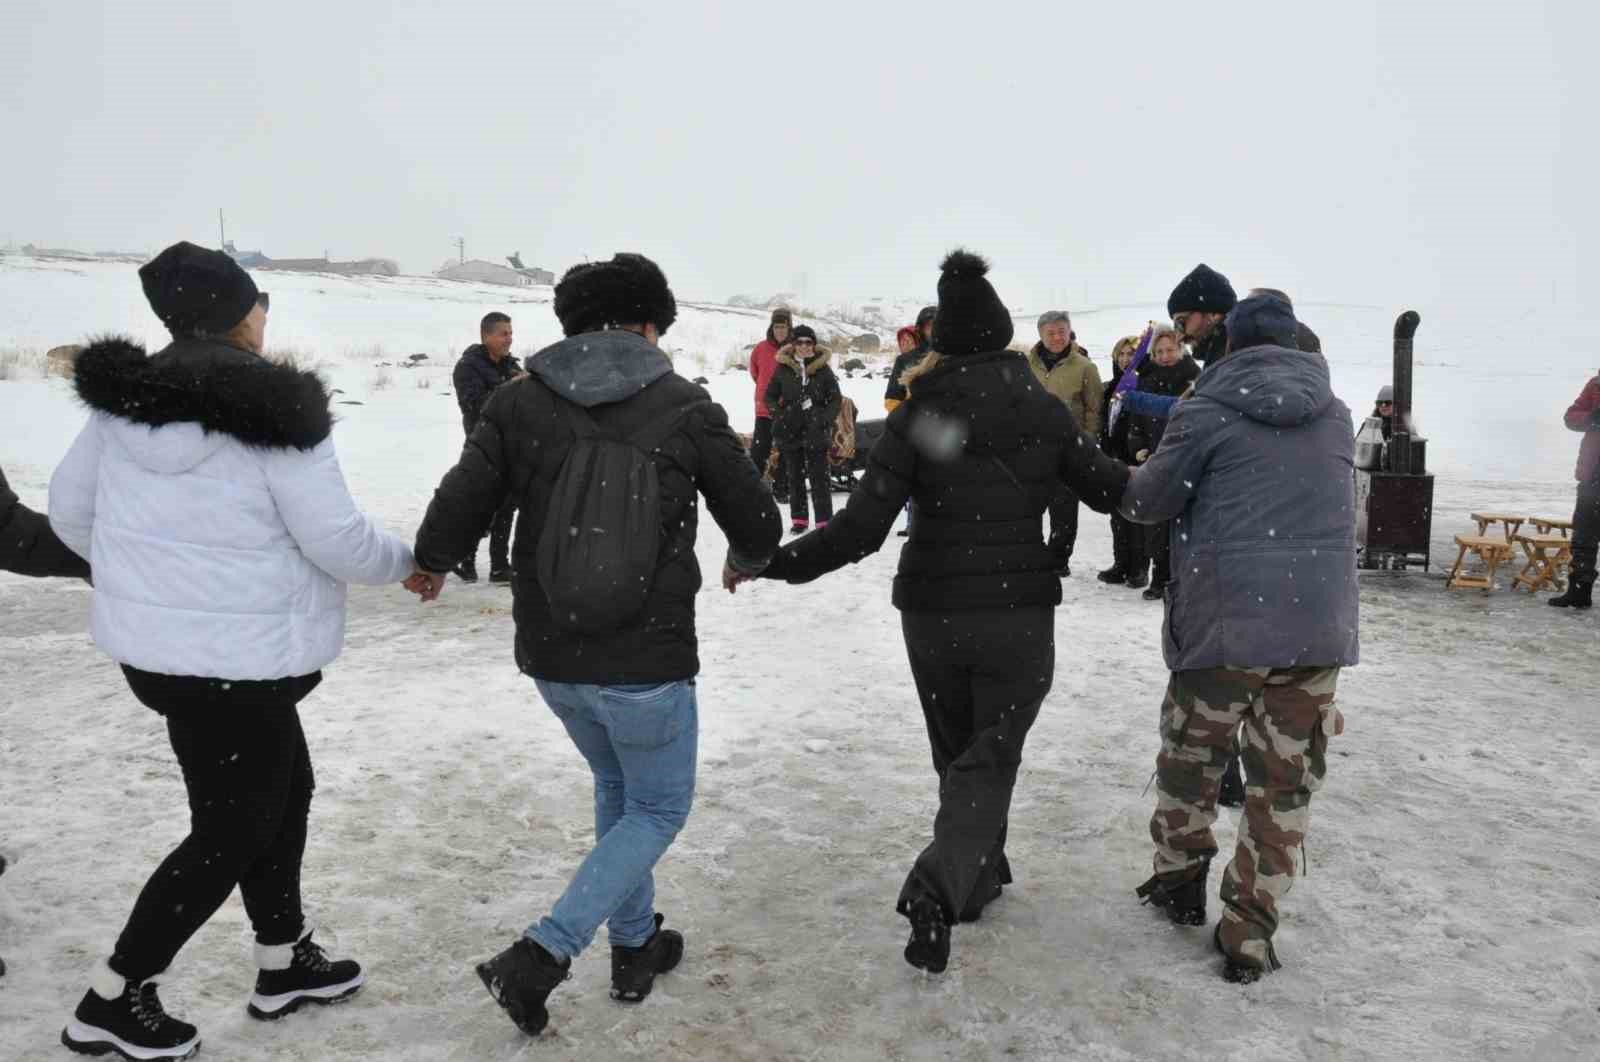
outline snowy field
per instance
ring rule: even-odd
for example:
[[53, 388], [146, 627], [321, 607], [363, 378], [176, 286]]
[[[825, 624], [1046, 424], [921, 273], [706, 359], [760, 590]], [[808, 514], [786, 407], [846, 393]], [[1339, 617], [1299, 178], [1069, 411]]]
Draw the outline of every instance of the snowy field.
[[[243, 1013], [253, 980], [247, 923], [235, 897], [178, 957], [163, 995], [171, 1011], [201, 1026], [205, 1057], [233, 1059], [889, 1059], [1594, 1059], [1600, 1056], [1600, 903], [1595, 809], [1600, 806], [1600, 617], [1564, 614], [1520, 593], [1445, 592], [1439, 573], [1362, 577], [1364, 664], [1345, 673], [1340, 698], [1348, 732], [1334, 741], [1308, 844], [1309, 871], [1290, 896], [1278, 946], [1286, 970], [1244, 990], [1221, 982], [1209, 930], [1177, 930], [1133, 899], [1149, 868], [1148, 822], [1162, 685], [1158, 606], [1092, 578], [1111, 557], [1106, 520], [1088, 511], [1057, 623], [1058, 671], [1019, 776], [1009, 848], [1018, 881], [978, 924], [957, 929], [950, 973], [929, 979], [901, 961], [905, 924], [891, 908], [906, 867], [928, 837], [936, 786], [889, 591], [895, 543], [854, 569], [801, 589], [761, 583], [730, 597], [708, 586], [700, 598], [702, 739], [698, 806], [658, 873], [660, 907], [689, 940], [685, 963], [638, 1009], [610, 1003], [604, 934], [552, 1000], [552, 1029], [530, 1042], [491, 1003], [471, 969], [548, 907], [591, 840], [589, 775], [559, 725], [512, 663], [508, 592], [453, 584], [426, 608], [397, 587], [352, 590], [347, 650], [302, 709], [319, 781], [304, 877], [308, 906], [326, 941], [368, 964], [370, 986], [350, 1005], [262, 1026]], [[0, 575], [0, 847], [14, 862], [0, 885], [0, 1060], [68, 1057], [55, 1038], [149, 871], [186, 830], [181, 779], [158, 717], [138, 705], [86, 636], [88, 588]], [[461, 441], [445, 356], [473, 340], [477, 317], [494, 307], [514, 314], [521, 355], [558, 335], [545, 288], [516, 293], [409, 278], [382, 281], [260, 274], [274, 296], [268, 343], [315, 359], [343, 392], [335, 438], [355, 497], [387, 526], [409, 537]], [[1470, 307], [1419, 307], [1417, 410], [1437, 482], [1436, 569], [1479, 506], [1569, 516], [1577, 439], [1559, 421], [1597, 359], [1585, 322], [1473, 320]], [[0, 348], [41, 349], [116, 328], [158, 341], [131, 266], [49, 264], [0, 258]], [[84, 419], [64, 380], [0, 380], [0, 463], [25, 502], [43, 508], [49, 475]], [[1341, 393], [1360, 416], [1389, 370], [1389, 328], [1398, 309], [1305, 304], [1300, 312], [1321, 334]], [[752, 418], [747, 377], [719, 371], [729, 351], [760, 336], [764, 314], [689, 305], [668, 339], [687, 375], [701, 365], [738, 426]], [[1078, 311], [1077, 332], [1102, 365], [1109, 343], [1160, 309]], [[429, 352], [432, 368], [394, 371], [381, 388], [373, 362]], [[726, 543], [706, 520], [698, 550], [705, 572], [717, 572]], [[865, 411], [880, 409], [881, 379], [845, 382]], [[1237, 816], [1224, 812], [1219, 839], [1229, 849]]]

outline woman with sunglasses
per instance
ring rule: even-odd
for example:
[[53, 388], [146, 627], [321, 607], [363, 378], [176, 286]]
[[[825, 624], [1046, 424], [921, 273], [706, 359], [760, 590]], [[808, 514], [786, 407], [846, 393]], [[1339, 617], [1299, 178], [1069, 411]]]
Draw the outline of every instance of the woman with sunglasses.
[[831, 353], [818, 347], [815, 332], [808, 325], [795, 326], [791, 344], [778, 353], [778, 365], [764, 396], [773, 417], [773, 434], [789, 472], [792, 534], [801, 534], [811, 527], [807, 498], [808, 480], [818, 528], [826, 526], [832, 515], [832, 491], [828, 471], [828, 455], [842, 403], [842, 394], [836, 377], [830, 367]]
[[[305, 1004], [348, 999], [364, 982], [356, 962], [329, 960], [303, 920], [300, 879], [314, 777], [296, 705], [314, 689], [343, 644], [346, 583], [399, 583], [414, 571], [411, 551], [360, 512], [346, 487], [333, 446], [328, 392], [317, 375], [262, 358], [268, 299], [227, 254], [180, 242], [139, 269], [144, 292], [174, 341], [152, 357], [130, 339], [102, 338], [79, 355], [75, 389], [92, 414], [51, 481], [49, 519], [59, 538], [94, 567], [91, 630], [96, 644], [121, 666], [134, 697], [162, 716], [187, 789], [189, 834], [150, 876], [108, 958], [99, 962], [61, 1041], [78, 1053], [145, 1059], [185, 1058], [199, 1048], [197, 1029], [165, 1013], [154, 981], [238, 886], [254, 931], [257, 980], [247, 1011], [257, 1019], [275, 1019]], [[127, 770], [126, 761], [107, 748], [106, 770]]]

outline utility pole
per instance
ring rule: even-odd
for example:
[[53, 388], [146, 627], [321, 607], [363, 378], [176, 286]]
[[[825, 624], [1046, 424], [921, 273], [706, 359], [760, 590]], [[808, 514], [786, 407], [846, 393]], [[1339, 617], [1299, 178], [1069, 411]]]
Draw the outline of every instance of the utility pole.
[[220, 246], [225, 249], [227, 244], [225, 232], [225, 223], [223, 209], [219, 208], [219, 232]]
[[464, 264], [464, 237], [458, 237], [456, 242], [458, 249], [458, 264]]

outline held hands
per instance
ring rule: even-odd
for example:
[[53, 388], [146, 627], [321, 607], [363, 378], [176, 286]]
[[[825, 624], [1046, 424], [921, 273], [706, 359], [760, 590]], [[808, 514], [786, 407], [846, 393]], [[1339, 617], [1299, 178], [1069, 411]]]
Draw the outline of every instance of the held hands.
[[433, 573], [417, 570], [403, 582], [403, 586], [409, 591], [418, 595], [424, 603], [436, 600], [440, 595], [446, 581], [446, 575], [442, 573]]
[[752, 575], [739, 572], [729, 563], [725, 563], [722, 578], [722, 584], [729, 594], [735, 594], [741, 584], [754, 581], [757, 577]]

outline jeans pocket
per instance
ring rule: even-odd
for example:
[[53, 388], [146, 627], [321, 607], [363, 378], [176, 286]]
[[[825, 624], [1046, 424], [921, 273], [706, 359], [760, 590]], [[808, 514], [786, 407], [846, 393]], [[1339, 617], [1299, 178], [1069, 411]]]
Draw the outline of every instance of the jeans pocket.
[[629, 685], [601, 687], [599, 693], [602, 721], [613, 742], [620, 745], [647, 749], [660, 748], [676, 740], [693, 722], [694, 698], [692, 690], [686, 682], [675, 681], [654, 685]]

